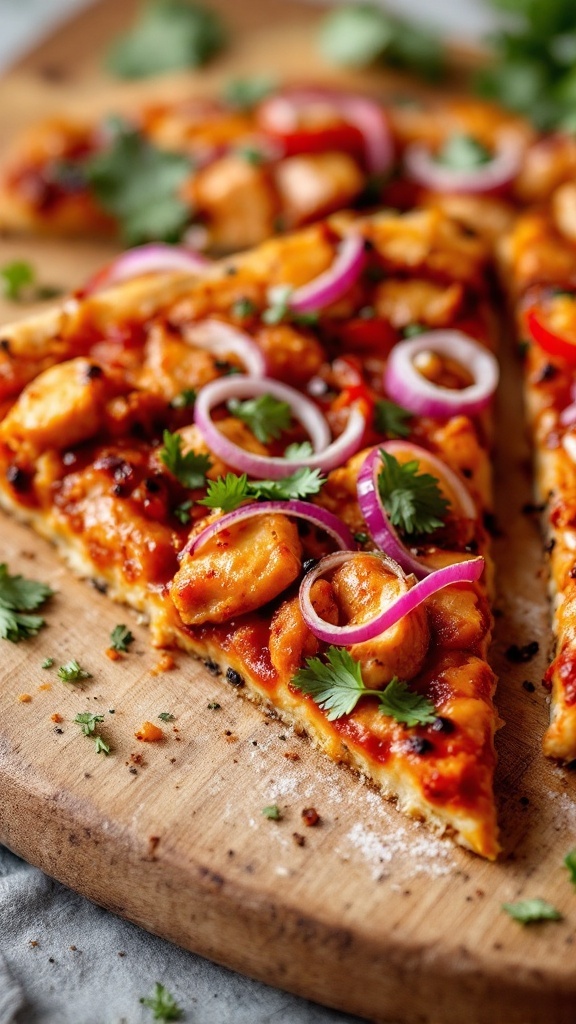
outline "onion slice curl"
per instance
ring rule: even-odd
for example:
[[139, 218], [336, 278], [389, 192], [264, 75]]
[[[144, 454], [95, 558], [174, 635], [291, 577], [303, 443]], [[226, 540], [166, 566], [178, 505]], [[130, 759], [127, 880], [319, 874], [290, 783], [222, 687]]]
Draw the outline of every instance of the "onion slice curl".
[[448, 496], [454, 496], [459, 506], [459, 512], [466, 518], [476, 518], [476, 507], [466, 487], [453, 470], [427, 450], [408, 442], [390, 441], [375, 448], [368, 454], [360, 470], [357, 483], [357, 492], [360, 509], [372, 538], [379, 548], [400, 565], [405, 572], [412, 573], [419, 579], [432, 575], [434, 571], [410, 552], [392, 524], [382, 502], [378, 489], [377, 474], [381, 466], [380, 448], [396, 457], [404, 453], [412, 457], [426, 462], [440, 482], [447, 485]]
[[[358, 450], [365, 428], [365, 419], [358, 406], [352, 406], [346, 426], [341, 435], [331, 442], [327, 421], [317, 406], [294, 388], [269, 378], [241, 377], [233, 376], [210, 382], [201, 389], [194, 406], [194, 420], [210, 449], [229, 466], [254, 478], [278, 480], [291, 475], [299, 468], [316, 468], [327, 471], [342, 463]], [[214, 406], [233, 398], [249, 398], [267, 394], [288, 403], [294, 416], [309, 434], [314, 454], [296, 459], [260, 455], [249, 452], [225, 437], [218, 429], [211, 417], [211, 411]]]
[[174, 271], [197, 273], [201, 272], [212, 263], [208, 258], [190, 249], [180, 246], [175, 246], [158, 242], [143, 245], [126, 250], [109, 264], [92, 276], [81, 292], [85, 297], [104, 289], [145, 274]]
[[404, 164], [409, 176], [418, 184], [433, 191], [444, 193], [455, 193], [478, 194], [493, 192], [511, 184], [520, 170], [522, 155], [521, 148], [510, 139], [502, 139], [491, 160], [480, 166], [465, 170], [451, 168], [440, 163], [425, 144], [416, 141], [407, 147], [404, 156]]
[[192, 554], [204, 545], [211, 537], [235, 524], [257, 516], [268, 514], [283, 514], [303, 519], [329, 534], [340, 549], [351, 549], [355, 543], [352, 533], [337, 516], [323, 508], [299, 499], [278, 500], [255, 502], [242, 506], [214, 520], [197, 535], [189, 540], [179, 554], [179, 560], [187, 554]]
[[[349, 626], [335, 626], [320, 618], [313, 607], [311, 599], [311, 589], [315, 581], [321, 576], [352, 558], [360, 556], [356, 551], [340, 551], [324, 557], [304, 578], [299, 589], [300, 607], [305, 623], [314, 635], [323, 642], [340, 646], [347, 646], [368, 641], [379, 636], [431, 596], [447, 586], [457, 583], [471, 583], [479, 580], [484, 568], [484, 557], [478, 557], [451, 564], [435, 571], [406, 591], [368, 622]], [[382, 559], [393, 574], [400, 580], [406, 580], [402, 567], [386, 554], [370, 552], [361, 554]]]
[[[461, 414], [474, 417], [488, 406], [496, 390], [499, 379], [499, 368], [496, 358], [479, 343], [459, 330], [433, 330], [397, 343], [391, 350], [384, 374], [384, 387], [390, 397], [415, 415], [443, 418]], [[461, 389], [452, 389], [433, 383], [420, 373], [414, 363], [415, 356], [428, 351], [449, 358], [471, 372], [475, 383]]]

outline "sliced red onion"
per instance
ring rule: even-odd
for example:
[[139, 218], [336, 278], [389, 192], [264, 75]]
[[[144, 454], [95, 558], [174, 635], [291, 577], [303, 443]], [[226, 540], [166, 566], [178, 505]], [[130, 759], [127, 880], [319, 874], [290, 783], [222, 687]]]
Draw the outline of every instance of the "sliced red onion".
[[366, 458], [359, 473], [357, 484], [357, 492], [360, 509], [371, 536], [380, 549], [400, 564], [405, 572], [412, 573], [419, 579], [431, 574], [434, 570], [413, 555], [403, 542], [389, 519], [378, 490], [377, 475], [382, 467], [382, 461], [379, 453], [381, 448], [395, 457], [404, 454], [427, 463], [441, 484], [443, 481], [458, 500], [460, 514], [469, 519], [476, 518], [476, 509], [470, 494], [461, 480], [446, 464], [425, 449], [408, 442], [390, 441], [373, 449]]
[[[362, 270], [365, 259], [364, 239], [359, 234], [351, 233], [344, 238], [339, 247], [337, 255], [329, 268], [311, 281], [291, 292], [288, 301], [291, 310], [301, 313], [315, 312], [335, 302], [350, 290], [357, 280]], [[274, 289], [271, 289], [271, 298], [274, 299]], [[283, 295], [285, 286], [281, 286]]]
[[196, 252], [183, 247], [173, 246], [163, 243], [150, 243], [127, 250], [91, 278], [83, 290], [83, 295], [89, 295], [108, 287], [145, 274], [167, 271], [186, 271], [192, 273], [198, 273], [205, 269], [211, 262], [208, 258]]
[[333, 107], [340, 115], [345, 122], [357, 128], [363, 138], [367, 168], [371, 174], [382, 174], [390, 168], [394, 158], [394, 151], [389, 121], [381, 104], [369, 98], [330, 90], [312, 89], [295, 89], [265, 100], [267, 120], [274, 123], [275, 128], [281, 135], [298, 131], [298, 118], [300, 111], [314, 105], [323, 104]]
[[511, 183], [520, 170], [522, 155], [520, 147], [511, 139], [503, 139], [491, 160], [481, 166], [466, 170], [457, 170], [441, 164], [425, 144], [416, 141], [407, 147], [404, 154], [404, 163], [409, 176], [416, 182], [424, 187], [438, 192], [483, 193], [491, 192]]
[[215, 319], [208, 319], [186, 325], [184, 336], [187, 342], [195, 346], [223, 356], [233, 354], [238, 356], [244, 364], [246, 373], [254, 377], [264, 377], [267, 371], [267, 364], [264, 354], [252, 338], [231, 324]]
[[[339, 437], [330, 444], [330, 430], [323, 414], [308, 398], [289, 386], [268, 378], [242, 377], [235, 376], [220, 379], [209, 383], [201, 389], [194, 407], [194, 420], [210, 449], [228, 465], [257, 479], [282, 479], [302, 467], [317, 468], [326, 471], [341, 464], [357, 451], [365, 429], [365, 419], [358, 406], [352, 406], [346, 427]], [[264, 394], [268, 394], [289, 404], [294, 417], [299, 421], [308, 433], [314, 451], [313, 455], [297, 459], [256, 455], [241, 448], [222, 434], [212, 420], [210, 414], [213, 407], [232, 398], [250, 398]]]
[[[358, 551], [342, 551], [324, 557], [303, 579], [299, 593], [301, 610], [306, 625], [317, 638], [327, 643], [342, 646], [347, 646], [372, 640], [392, 627], [431, 596], [447, 586], [456, 583], [477, 581], [484, 570], [484, 557], [478, 557], [455, 563], [434, 571], [403, 594], [368, 622], [350, 626], [335, 626], [320, 618], [314, 608], [311, 599], [311, 588], [316, 580], [330, 570], [359, 555]], [[397, 579], [406, 580], [403, 570], [393, 559], [384, 554], [370, 553], [370, 557], [381, 558]], [[367, 557], [363, 552], [361, 557]]]
[[[399, 342], [391, 349], [384, 375], [384, 387], [392, 399], [416, 415], [444, 418], [460, 414], [474, 416], [488, 406], [497, 388], [499, 377], [499, 368], [496, 358], [479, 343], [459, 330], [434, 330]], [[473, 374], [475, 384], [459, 389], [450, 389], [431, 382], [419, 372], [414, 364], [415, 356], [428, 351], [452, 359]]]
[[354, 547], [354, 539], [350, 531], [337, 516], [323, 508], [299, 499], [256, 502], [242, 506], [214, 520], [197, 535], [189, 540], [178, 556], [180, 559], [186, 554], [192, 554], [206, 543], [211, 537], [234, 524], [256, 516], [268, 514], [283, 514], [303, 519], [328, 533], [340, 549], [349, 549]]
[[573, 382], [570, 389], [571, 403], [562, 410], [559, 417], [561, 425], [565, 427], [569, 427], [576, 423], [576, 382]]

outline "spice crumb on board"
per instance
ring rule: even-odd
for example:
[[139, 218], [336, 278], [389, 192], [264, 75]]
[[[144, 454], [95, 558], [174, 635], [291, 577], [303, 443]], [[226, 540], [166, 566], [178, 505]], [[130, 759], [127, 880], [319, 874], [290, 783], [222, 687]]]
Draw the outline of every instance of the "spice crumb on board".
[[112, 647], [107, 647], [105, 652], [106, 657], [112, 661], [116, 661], [121, 660], [122, 656], [120, 652]]
[[62, 715], [58, 713], [55, 713], [51, 715], [51, 721], [55, 723], [60, 723], [64, 720], [63, 719]]
[[52, 684], [50, 683], [42, 683], [37, 687], [38, 691], [50, 691], [52, 688]]
[[137, 739], [144, 742], [161, 742], [164, 738], [164, 733], [162, 729], [149, 721], [145, 721], [134, 734]]
[[158, 675], [176, 668], [177, 664], [172, 654], [168, 652], [164, 652], [160, 657], [154, 666], [150, 669], [150, 674], [154, 675]]
[[32, 697], [30, 694], [26, 693], [22, 693], [17, 698], [19, 702], [24, 703], [29, 703], [32, 701]]

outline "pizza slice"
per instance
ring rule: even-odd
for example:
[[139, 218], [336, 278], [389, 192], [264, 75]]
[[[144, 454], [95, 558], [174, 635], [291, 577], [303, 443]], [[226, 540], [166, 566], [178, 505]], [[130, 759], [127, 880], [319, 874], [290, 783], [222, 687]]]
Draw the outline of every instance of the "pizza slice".
[[385, 205], [406, 210], [422, 204], [436, 205], [475, 230], [493, 237], [508, 226], [515, 198], [516, 182], [533, 132], [521, 118], [472, 99], [410, 97], [387, 101], [319, 86], [289, 87], [249, 103], [188, 96], [171, 102], [149, 104], [128, 117], [82, 120], [60, 116], [30, 127], [9, 149], [0, 170], [0, 226], [5, 230], [74, 235], [119, 234], [130, 244], [151, 240], [175, 241], [184, 237], [197, 246], [221, 252], [248, 248], [279, 232], [291, 230], [349, 206]]
[[0, 355], [3, 402], [0, 429], [0, 500], [4, 508], [56, 544], [73, 571], [107, 586], [110, 596], [148, 615], [155, 644], [178, 646], [203, 660], [210, 671], [306, 734], [332, 758], [359, 770], [403, 811], [453, 835], [458, 843], [490, 859], [499, 852], [493, 791], [495, 711], [492, 701], [495, 677], [486, 659], [492, 623], [489, 599], [492, 572], [484, 519], [491, 508], [490, 403], [497, 381], [485, 245], [436, 209], [360, 219], [344, 214], [193, 273], [152, 273], [66, 302], [53, 313], [3, 329]]
[[[548, 541], [556, 655], [546, 674], [545, 682], [551, 687], [551, 722], [544, 738], [544, 750], [547, 755], [568, 763], [576, 758], [576, 460], [576, 238], [573, 206], [565, 203], [566, 189], [576, 187], [565, 181], [555, 189], [547, 206], [539, 206], [521, 215], [501, 246], [501, 258], [505, 277], [514, 301], [518, 333], [523, 350], [525, 403], [533, 440], [538, 501], [542, 502]], [[559, 149], [550, 146], [546, 159], [555, 159]]]

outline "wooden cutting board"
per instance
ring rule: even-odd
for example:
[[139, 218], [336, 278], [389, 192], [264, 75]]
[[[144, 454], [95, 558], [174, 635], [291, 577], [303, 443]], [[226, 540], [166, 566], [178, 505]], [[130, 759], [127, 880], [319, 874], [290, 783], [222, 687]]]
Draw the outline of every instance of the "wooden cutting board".
[[[517, 367], [505, 365], [499, 436], [507, 440], [496, 467], [502, 535], [495, 543], [500, 585], [494, 663], [501, 676], [497, 705], [507, 725], [499, 735], [497, 789], [505, 852], [499, 864], [486, 864], [404, 818], [352, 773], [333, 765], [301, 739], [239, 698], [227, 683], [180, 653], [173, 671], [152, 675], [158, 657], [132, 612], [113, 606], [90, 586], [70, 578], [50, 547], [3, 517], [0, 524], [0, 556], [15, 571], [50, 582], [57, 592], [47, 611], [48, 626], [37, 639], [16, 646], [0, 643], [0, 842], [96, 902], [181, 945], [253, 977], [372, 1020], [422, 1024], [573, 1024], [576, 1019], [576, 895], [562, 861], [576, 842], [576, 774], [544, 761], [539, 748], [548, 713], [546, 694], [540, 682], [549, 647], [544, 573], [536, 522], [520, 509], [530, 500], [529, 457], [522, 429]], [[115, 91], [99, 69], [103, 47], [135, 7], [110, 0], [87, 11], [22, 62], [0, 86], [0, 138], [40, 113], [63, 106], [106, 105]], [[310, 33], [318, 14], [304, 7], [261, 0], [221, 3], [232, 25], [233, 42], [227, 54], [203, 75], [166, 79], [161, 88], [168, 94], [191, 86], [210, 90], [231, 74], [310, 70], [329, 77], [315, 55]], [[12, 257], [33, 259], [42, 281], [74, 287], [111, 252], [105, 245], [0, 241], [0, 265]], [[564, 913], [563, 921], [522, 928], [501, 911], [501, 903], [535, 895], [548, 899]], [[77, 712], [104, 713], [104, 734], [114, 752], [104, 759], [73, 722]], [[93, 675], [84, 685], [66, 686], [40, 664], [49, 655], [59, 665], [74, 657]], [[126, 622], [137, 638], [129, 655], [113, 663], [104, 654], [111, 628]], [[160, 744], [142, 744], [133, 737], [137, 728], [166, 710], [175, 716]], [[518, 667], [505, 659], [506, 647], [538, 638], [541, 655]], [[391, 79], [339, 76], [338, 81], [383, 88]], [[322, 818], [314, 829], [304, 826], [300, 812], [313, 806]], [[282, 821], [266, 820], [261, 809], [276, 802], [282, 810]], [[30, 310], [3, 305], [0, 315], [4, 322]], [[127, 103], [141, 90], [121, 89]]]

